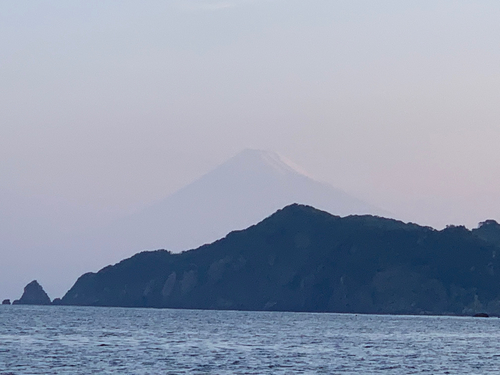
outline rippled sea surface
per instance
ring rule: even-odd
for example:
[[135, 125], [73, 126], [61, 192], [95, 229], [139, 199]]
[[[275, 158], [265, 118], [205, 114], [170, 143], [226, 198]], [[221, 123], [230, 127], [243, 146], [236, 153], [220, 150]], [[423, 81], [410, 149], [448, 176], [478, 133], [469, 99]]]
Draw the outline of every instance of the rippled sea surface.
[[49, 306], [0, 306], [0, 374], [82, 374], [97, 373], [120, 374], [180, 374], [184, 373], [205, 374], [280, 374], [294, 373], [313, 374], [317, 373], [332, 374], [500, 374], [500, 318], [430, 317], [294, 313], [105, 308]]

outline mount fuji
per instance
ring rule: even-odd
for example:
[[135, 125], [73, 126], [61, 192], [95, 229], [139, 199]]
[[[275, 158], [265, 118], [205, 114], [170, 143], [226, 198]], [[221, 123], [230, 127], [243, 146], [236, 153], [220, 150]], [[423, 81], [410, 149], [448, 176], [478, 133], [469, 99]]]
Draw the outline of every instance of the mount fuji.
[[[244, 150], [197, 180], [163, 199], [136, 213], [117, 220], [107, 226], [77, 234], [58, 233], [48, 224], [44, 238], [25, 236], [33, 242], [26, 245], [29, 255], [15, 258], [16, 266], [4, 266], [0, 273], [1, 292], [13, 298], [26, 282], [35, 278], [41, 281], [50, 296], [59, 295], [68, 289], [78, 275], [89, 270], [96, 270], [144, 250], [166, 249], [175, 252], [196, 248], [204, 244], [213, 242], [224, 237], [231, 231], [244, 229], [261, 221], [283, 207], [293, 203], [309, 205], [336, 215], [343, 216], [354, 214], [373, 214], [387, 217], [387, 213], [325, 183], [319, 182], [309, 177], [298, 168], [274, 152], [251, 150]], [[0, 241], [0, 250], [14, 248], [14, 243], [10, 243], [7, 236]]]
[[159, 202], [106, 228], [95, 245], [116, 252], [115, 255], [122, 256], [142, 250], [163, 248], [176, 252], [193, 248], [212, 242], [223, 237], [231, 231], [247, 228], [289, 204], [296, 203], [306, 204], [339, 216], [354, 214], [364, 214], [387, 215], [387, 213], [344, 192], [327, 184], [312, 179], [278, 154], [273, 152], [246, 149], [202, 177]]

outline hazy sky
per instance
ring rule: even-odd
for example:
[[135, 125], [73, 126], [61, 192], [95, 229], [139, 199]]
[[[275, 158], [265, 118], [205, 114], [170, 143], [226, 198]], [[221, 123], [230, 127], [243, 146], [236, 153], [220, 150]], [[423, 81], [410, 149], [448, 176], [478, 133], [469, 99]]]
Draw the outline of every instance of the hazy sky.
[[401, 219], [439, 227], [452, 223], [472, 227], [486, 218], [500, 218], [500, 1], [451, 1], [262, 0], [86, 1], [0, 2], [0, 220], [4, 259], [37, 243], [40, 237], [58, 230], [62, 235], [101, 223], [162, 198], [202, 175], [246, 147], [275, 150], [303, 167], [309, 174], [388, 210]]

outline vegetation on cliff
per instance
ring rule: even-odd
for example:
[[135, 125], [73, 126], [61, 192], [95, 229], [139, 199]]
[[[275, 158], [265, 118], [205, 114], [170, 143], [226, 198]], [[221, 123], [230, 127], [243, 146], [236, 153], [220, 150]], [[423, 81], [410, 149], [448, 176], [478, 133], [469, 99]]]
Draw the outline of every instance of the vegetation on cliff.
[[489, 220], [472, 232], [461, 226], [452, 226], [440, 231], [434, 229], [368, 215], [341, 218], [307, 206], [294, 204], [286, 207], [259, 223], [245, 230], [233, 232], [217, 242], [178, 254], [162, 250], [140, 253], [115, 265], [106, 267], [96, 273], [83, 274], [62, 299], [62, 304], [75, 305], [155, 307], [185, 308], [374, 313], [431, 314], [471, 314], [483, 312], [500, 315], [500, 264], [497, 255], [500, 226]]

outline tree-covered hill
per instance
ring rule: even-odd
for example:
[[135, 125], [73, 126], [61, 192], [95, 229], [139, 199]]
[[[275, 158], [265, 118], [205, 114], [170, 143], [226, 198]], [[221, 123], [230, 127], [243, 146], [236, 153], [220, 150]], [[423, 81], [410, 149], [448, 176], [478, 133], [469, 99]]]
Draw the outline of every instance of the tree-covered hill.
[[441, 314], [472, 314], [478, 312], [500, 314], [500, 264], [497, 255], [500, 226], [491, 220], [484, 222], [480, 228], [470, 231], [463, 227], [452, 226], [440, 231], [434, 229], [373, 216], [350, 216], [341, 218], [307, 206], [294, 204], [283, 209], [248, 229], [231, 233], [223, 239], [197, 249], [175, 254], [162, 250], [140, 253], [115, 265], [106, 267], [96, 273], [83, 274], [62, 299], [62, 304], [73, 305], [168, 307], [177, 308], [352, 312], [361, 313]]

